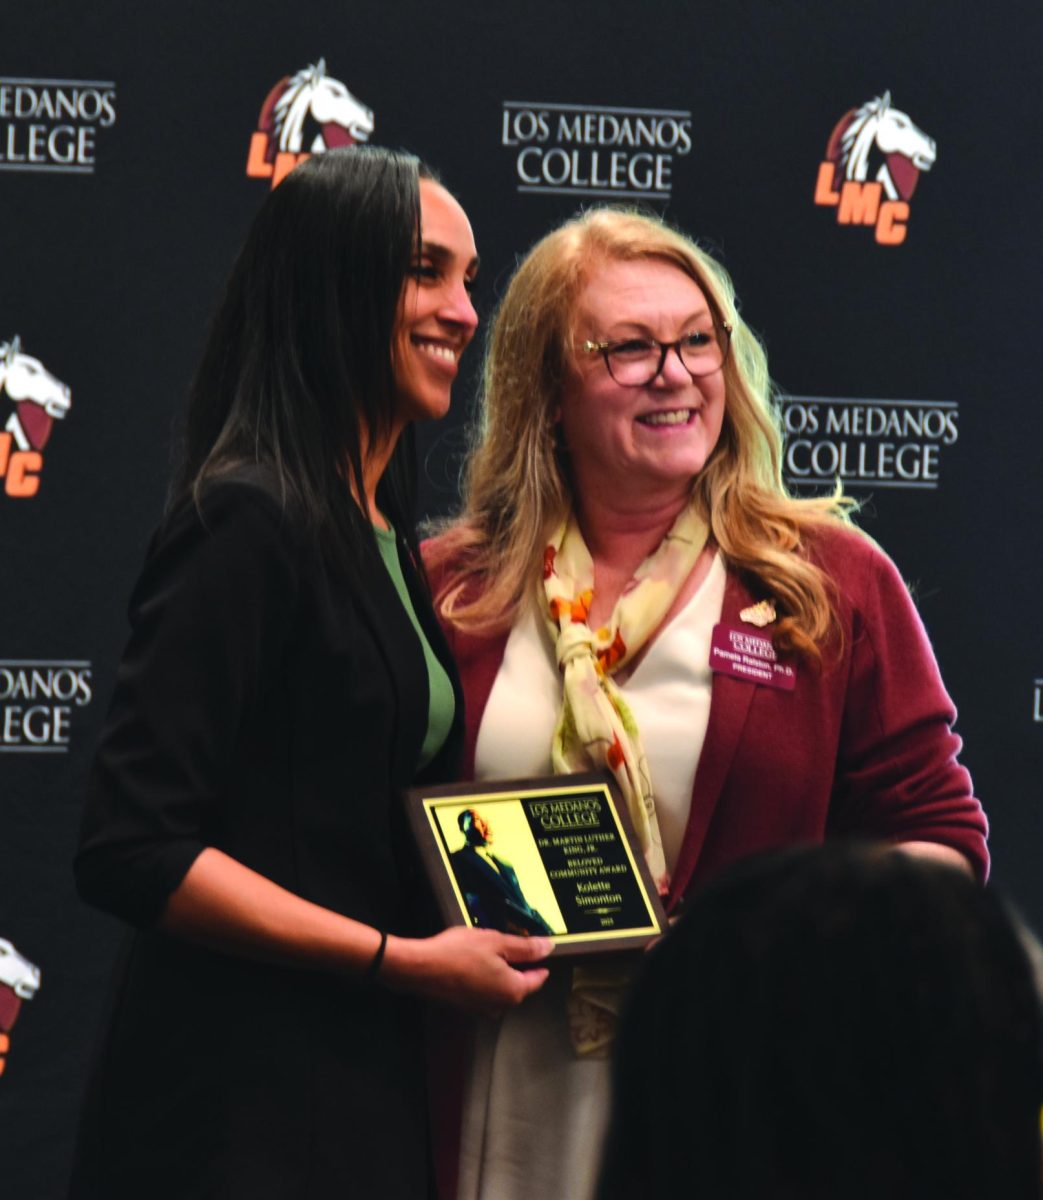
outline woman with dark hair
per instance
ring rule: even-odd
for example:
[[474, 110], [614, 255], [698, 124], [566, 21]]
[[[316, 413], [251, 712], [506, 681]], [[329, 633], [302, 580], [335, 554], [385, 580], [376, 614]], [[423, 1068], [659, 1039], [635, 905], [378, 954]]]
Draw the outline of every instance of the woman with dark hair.
[[952, 868], [867, 846], [836, 844], [771, 852], [733, 867], [698, 895], [678, 925], [651, 954], [620, 1024], [613, 1084], [614, 1103], [598, 1199], [683, 1195], [709, 1200], [982, 1200], [1040, 1200], [1041, 1191], [1040, 1106], [1043, 1101], [1043, 1030], [1033, 957], [1039, 949], [997, 897]]
[[132, 630], [91, 781], [76, 872], [82, 896], [137, 926], [121, 963], [115, 1004], [92, 1077], [80, 1135], [71, 1195], [98, 1198], [420, 1197], [429, 1178], [419, 997], [450, 999], [472, 1008], [502, 1010], [541, 985], [546, 971], [513, 969], [548, 952], [545, 941], [465, 928], [418, 937], [419, 879], [395, 800], [399, 788], [454, 773], [462, 720], [458, 683], [419, 574], [412, 526], [410, 421], [445, 415], [458, 362], [478, 321], [468, 294], [478, 264], [470, 227], [461, 206], [408, 155], [357, 147], [310, 158], [268, 196], [232, 272], [192, 390], [183, 470], [131, 601]]

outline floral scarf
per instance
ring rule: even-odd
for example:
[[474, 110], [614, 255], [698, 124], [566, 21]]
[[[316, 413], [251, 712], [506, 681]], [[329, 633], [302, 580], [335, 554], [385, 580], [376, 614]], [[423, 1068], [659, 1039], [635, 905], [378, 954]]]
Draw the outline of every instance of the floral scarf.
[[[574, 515], [569, 516], [545, 550], [543, 576], [547, 620], [563, 679], [563, 700], [552, 743], [553, 771], [564, 774], [607, 767], [617, 780], [657, 888], [665, 896], [670, 883], [655, 811], [653, 785], [636, 721], [611, 676], [633, 660], [662, 623], [708, 540], [708, 526], [691, 504], [681, 512], [657, 549], [639, 566], [621, 594], [607, 625], [593, 631], [588, 623], [594, 588], [594, 564]], [[576, 1052], [583, 1055], [605, 1051], [612, 1039], [623, 979], [606, 964], [606, 968], [577, 968], [569, 1007], [570, 1031]]]

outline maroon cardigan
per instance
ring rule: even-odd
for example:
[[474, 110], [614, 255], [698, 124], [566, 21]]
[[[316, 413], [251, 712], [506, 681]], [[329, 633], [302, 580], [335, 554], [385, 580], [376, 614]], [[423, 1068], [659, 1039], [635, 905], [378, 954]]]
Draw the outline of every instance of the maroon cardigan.
[[[956, 760], [962, 742], [952, 729], [956, 711], [944, 688], [926, 632], [894, 564], [872, 542], [852, 530], [826, 528], [811, 537], [811, 556], [835, 583], [843, 646], [839, 656], [826, 650], [822, 667], [798, 663], [795, 689], [791, 693], [717, 673], [713, 678], [708, 728], [695, 779], [690, 816], [672, 882], [672, 904], [733, 861], [760, 850], [842, 834], [896, 842], [923, 840], [953, 847], [968, 857], [981, 881], [988, 873], [987, 824], [967, 771]], [[449, 626], [445, 630], [462, 678], [465, 701], [464, 777], [471, 778], [479, 726], [506, 647], [507, 634], [478, 638]], [[742, 581], [729, 570], [722, 610], [723, 624], [742, 627], [738, 612], [756, 600]]]
[[[955, 848], [967, 857], [982, 882], [988, 874], [987, 823], [966, 770], [956, 760], [962, 742], [952, 731], [956, 711], [944, 688], [927, 635], [894, 564], [873, 543], [852, 530], [826, 528], [809, 537], [810, 555], [834, 582], [843, 643], [839, 656], [826, 650], [821, 669], [798, 662], [795, 688], [791, 693], [717, 673], [713, 678], [708, 727], [695, 778], [689, 820], [672, 878], [669, 907], [676, 912], [679, 902], [727, 865], [754, 852], [796, 843], [819, 842], [829, 835], [850, 835], [892, 842], [929, 841]], [[446, 634], [461, 675], [466, 706], [463, 769], [466, 779], [473, 775], [475, 747], [484, 710], [503, 658], [508, 634], [480, 638], [446, 625]], [[440, 1195], [455, 1195], [453, 1147], [458, 1137], [460, 1097], [454, 1095], [450, 1050], [434, 1068], [445, 1091], [435, 1112]], [[729, 570], [720, 618], [725, 625], [742, 626], [738, 612], [756, 600], [742, 581]], [[432, 573], [436, 593], [442, 573]]]

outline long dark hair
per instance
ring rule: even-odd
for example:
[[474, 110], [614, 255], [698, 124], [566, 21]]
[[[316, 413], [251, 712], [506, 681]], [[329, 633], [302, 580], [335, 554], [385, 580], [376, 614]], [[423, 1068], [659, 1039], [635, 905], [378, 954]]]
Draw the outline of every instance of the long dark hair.
[[625, 1014], [617, 1048], [613, 1123], [609, 1135], [598, 1200], [684, 1193], [705, 1200], [937, 1200], [1029, 1200], [1040, 1197], [1041, 1015], [1027, 937], [997, 895], [953, 870], [888, 849], [830, 844], [769, 853], [734, 868], [693, 900], [689, 911], [651, 954]]
[[[209, 484], [243, 468], [262, 467], [283, 502], [318, 537], [331, 563], [352, 570], [373, 540], [372, 531], [349, 492], [349, 479], [357, 496], [364, 496], [362, 447], [390, 436], [394, 406], [393, 338], [403, 284], [412, 262], [420, 231], [419, 177], [431, 175], [413, 156], [376, 147], [352, 147], [315, 155], [295, 169], [264, 201], [235, 263], [210, 329], [190, 393], [182, 462], [171, 497], [173, 505], [191, 498], [198, 504]], [[409, 429], [399, 440], [378, 489], [378, 504], [414, 551], [415, 449]]]

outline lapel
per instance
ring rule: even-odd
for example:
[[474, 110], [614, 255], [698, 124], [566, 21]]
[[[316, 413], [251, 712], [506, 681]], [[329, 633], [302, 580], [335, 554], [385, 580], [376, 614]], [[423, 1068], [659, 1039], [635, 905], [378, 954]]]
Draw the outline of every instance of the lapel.
[[501, 885], [511, 898], [518, 897], [519, 893], [516, 874], [513, 867], [501, 860], [495, 855], [491, 855], [495, 865], [497, 877], [501, 881]]
[[474, 635], [452, 630], [452, 644], [455, 657], [467, 686], [462, 762], [461, 769], [463, 779], [474, 779], [476, 746], [482, 718], [498, 673], [504, 658], [509, 631], [505, 631], [489, 636]]
[[[711, 703], [705, 740], [694, 780], [692, 801], [685, 833], [671, 882], [668, 910], [673, 911], [685, 893], [691, 879], [734, 757], [757, 685], [724, 674], [714, 673], [711, 688]], [[727, 625], [740, 626], [739, 611], [754, 602], [754, 598], [738, 577], [729, 571], [722, 606], [721, 622]]]
[[[460, 676], [455, 659], [444, 632], [433, 610], [430, 592], [421, 573], [422, 567], [415, 564], [405, 542], [399, 536], [398, 541], [399, 556], [403, 566], [403, 572], [417, 617], [434, 654], [446, 671], [452, 685], [455, 703], [453, 720], [445, 745], [416, 777], [418, 782], [453, 780], [460, 778], [460, 760], [464, 730], [465, 706]], [[421, 733], [421, 743], [426, 730]]]
[[[382, 658], [395, 696], [394, 712], [388, 716], [393, 724], [391, 732], [392, 756], [390, 767], [392, 779], [397, 786], [408, 786], [413, 780], [427, 726], [429, 702], [429, 688], [425, 661], [415, 630], [383, 562], [374, 549], [375, 559], [365, 581], [354, 597], [358, 612], [367, 626]], [[406, 560], [402, 569], [407, 578], [411, 568]]]
[[[484, 878], [495, 885], [501, 892], [509, 892], [506, 874], [502, 869], [498, 870], [481, 854], [472, 845], [468, 849]], [[498, 866], [503, 867], [499, 859], [492, 855]]]

